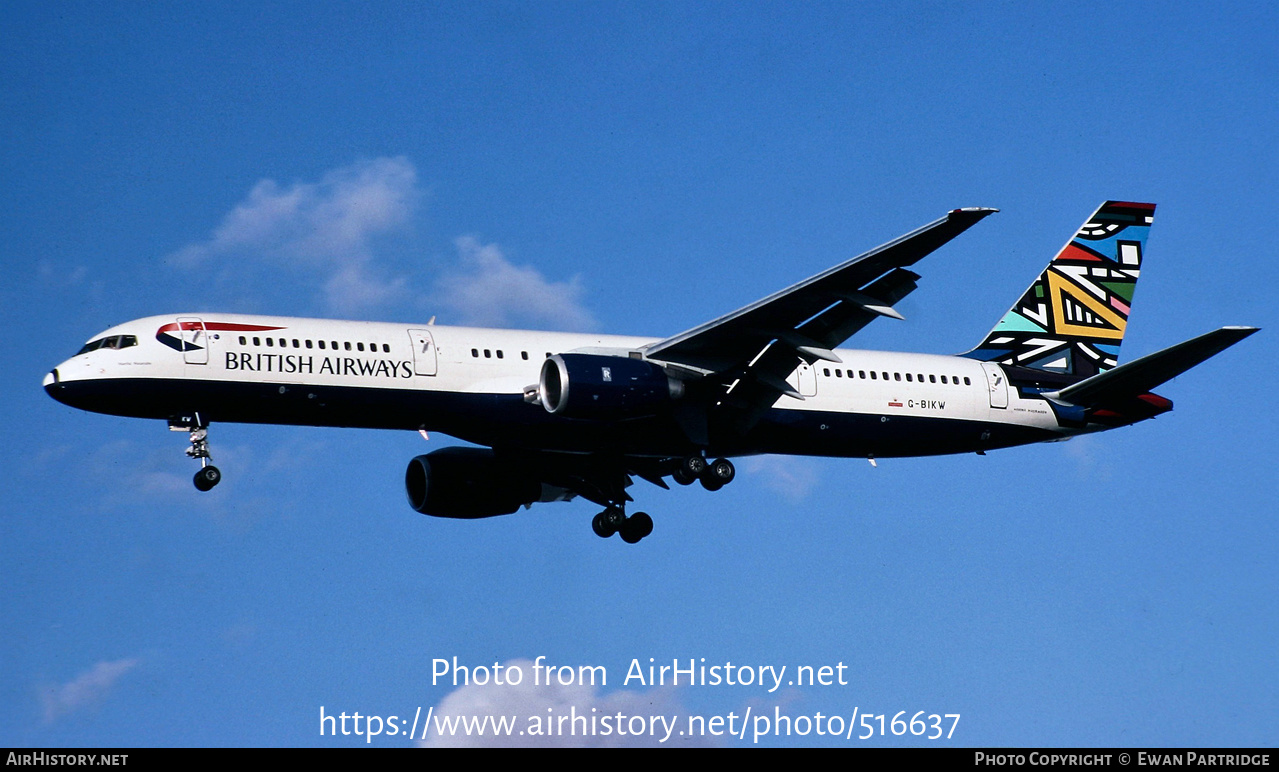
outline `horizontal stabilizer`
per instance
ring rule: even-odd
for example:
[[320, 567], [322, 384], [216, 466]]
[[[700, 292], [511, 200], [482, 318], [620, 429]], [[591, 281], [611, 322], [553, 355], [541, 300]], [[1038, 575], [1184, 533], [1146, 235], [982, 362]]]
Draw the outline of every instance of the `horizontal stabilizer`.
[[1091, 406], [1133, 397], [1147, 392], [1197, 365], [1257, 331], [1256, 327], [1232, 326], [1221, 328], [1103, 372], [1053, 393], [1043, 396], [1077, 405]]

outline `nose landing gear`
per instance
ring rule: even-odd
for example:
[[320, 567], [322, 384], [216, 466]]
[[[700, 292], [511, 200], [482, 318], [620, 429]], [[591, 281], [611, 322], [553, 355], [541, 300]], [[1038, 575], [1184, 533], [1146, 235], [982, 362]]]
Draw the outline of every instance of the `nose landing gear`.
[[184, 417], [170, 422], [170, 431], [188, 431], [191, 446], [185, 451], [188, 456], [201, 461], [201, 469], [196, 472], [193, 482], [198, 491], [207, 492], [219, 483], [222, 477], [220, 470], [211, 464], [211, 456], [207, 439], [208, 425], [198, 413], [191, 417]]

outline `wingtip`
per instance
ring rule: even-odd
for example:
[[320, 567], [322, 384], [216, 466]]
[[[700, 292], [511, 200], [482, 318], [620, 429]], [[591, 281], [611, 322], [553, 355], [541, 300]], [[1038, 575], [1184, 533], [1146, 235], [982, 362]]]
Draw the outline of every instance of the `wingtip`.
[[980, 217], [984, 217], [999, 211], [997, 208], [979, 207], [967, 207], [963, 208], [958, 208], [950, 211], [949, 215], [974, 215]]

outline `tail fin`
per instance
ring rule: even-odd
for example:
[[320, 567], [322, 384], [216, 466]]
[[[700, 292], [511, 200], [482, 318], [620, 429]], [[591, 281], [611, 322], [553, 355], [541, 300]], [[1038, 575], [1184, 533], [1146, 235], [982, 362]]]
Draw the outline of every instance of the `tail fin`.
[[1088, 377], [1115, 367], [1143, 257], [1145, 243], [1153, 218], [1155, 204], [1107, 201], [1092, 215], [976, 349], [963, 355], [974, 359]]

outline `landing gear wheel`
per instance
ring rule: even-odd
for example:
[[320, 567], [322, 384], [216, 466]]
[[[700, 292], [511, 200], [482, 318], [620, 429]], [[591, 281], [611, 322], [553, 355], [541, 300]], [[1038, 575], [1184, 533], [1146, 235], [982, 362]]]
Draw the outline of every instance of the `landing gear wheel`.
[[707, 464], [706, 459], [699, 455], [691, 455], [683, 458], [678, 466], [672, 474], [672, 478], [680, 485], [689, 485], [696, 481], [706, 472]]
[[592, 528], [596, 534], [602, 538], [608, 538], [622, 528], [626, 521], [625, 515], [620, 509], [610, 508], [596, 515], [592, 521]]
[[716, 491], [731, 482], [735, 477], [735, 467], [728, 459], [721, 458], [706, 466], [699, 480], [707, 491]]
[[219, 483], [221, 479], [221, 474], [217, 467], [210, 465], [202, 468], [194, 475], [194, 484], [197, 489], [203, 492], [211, 489]]
[[653, 529], [653, 521], [647, 513], [639, 512], [626, 519], [620, 529], [620, 534], [623, 541], [632, 544], [637, 543], [645, 537], [651, 534]]
[[692, 476], [681, 466], [672, 474], [672, 478], [680, 485], [690, 485], [698, 479], [696, 476]]
[[733, 481], [735, 477], [735, 466], [727, 459], [721, 458], [709, 465], [709, 474], [713, 475], [722, 485], [726, 485]]

